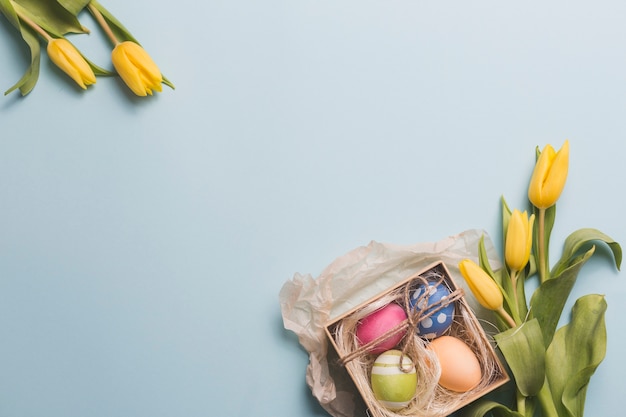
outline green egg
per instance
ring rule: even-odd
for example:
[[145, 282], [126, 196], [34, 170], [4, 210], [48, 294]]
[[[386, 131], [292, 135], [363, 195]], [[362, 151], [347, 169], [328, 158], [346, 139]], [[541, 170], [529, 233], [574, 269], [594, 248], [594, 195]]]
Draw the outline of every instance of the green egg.
[[[379, 402], [386, 408], [393, 411], [396, 411], [406, 407], [411, 401], [415, 395], [417, 384], [417, 377], [415, 368], [411, 359], [407, 356], [402, 356], [402, 352], [398, 350], [388, 350], [377, 357], [371, 371], [371, 384], [374, 395]], [[399, 364], [402, 359], [402, 370]]]

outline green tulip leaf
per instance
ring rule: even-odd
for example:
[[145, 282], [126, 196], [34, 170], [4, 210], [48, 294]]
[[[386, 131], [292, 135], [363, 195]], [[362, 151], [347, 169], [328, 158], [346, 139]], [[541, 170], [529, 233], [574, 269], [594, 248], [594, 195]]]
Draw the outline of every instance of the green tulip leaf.
[[13, 3], [16, 11], [28, 17], [48, 32], [56, 37], [61, 37], [68, 33], [87, 33], [88, 31], [83, 27], [75, 16], [56, 2], [45, 0], [14, 0]]
[[535, 291], [530, 302], [531, 315], [537, 318], [541, 328], [545, 345], [548, 346], [551, 342], [565, 304], [574, 285], [581, 268], [585, 263], [594, 253], [596, 247], [593, 247], [582, 255], [574, 258], [568, 268], [564, 270], [558, 275], [540, 285]]
[[[495, 335], [496, 342], [512, 372], [519, 390], [521, 394], [527, 397], [536, 395], [542, 387], [545, 380], [545, 366], [544, 362], [545, 354], [545, 347], [543, 343], [542, 333], [537, 319], [532, 319], [517, 327]], [[532, 362], [532, 366], [528, 365]]]
[[20, 26], [19, 19], [12, 5], [10, 0], [0, 0], [0, 10], [7, 19], [15, 28], [19, 30]]
[[[32, 29], [20, 26], [18, 21], [18, 27], [23, 38], [30, 50], [31, 60], [29, 66], [20, 80], [9, 89], [5, 91], [4, 95], [8, 95], [18, 88], [23, 96], [29, 93], [35, 86], [38, 80], [41, 57], [41, 46], [38, 38]], [[3, 14], [8, 17], [13, 16], [8, 19], [13, 23], [17, 20], [17, 16], [12, 8], [9, 9], [10, 6], [9, 1], [1, 0]]]
[[555, 405], [560, 416], [583, 417], [584, 407], [587, 387], [591, 377], [605, 356], [607, 337], [604, 316], [607, 306], [603, 295], [591, 294], [579, 298], [572, 309], [572, 317], [571, 322], [557, 331], [552, 342], [546, 352], [546, 371]]
[[508, 225], [512, 212], [508, 206], [503, 196], [501, 199], [502, 205], [502, 242], [506, 242], [506, 233], [508, 229]]
[[524, 284], [526, 277], [525, 271], [520, 271], [519, 276], [517, 280], [517, 309], [518, 309], [517, 313], [522, 321], [526, 317], [528, 313], [528, 308], [526, 302], [525, 286]]
[[550, 239], [551, 233], [555, 222], [556, 216], [556, 204], [546, 210], [545, 217], [545, 232], [546, 238], [545, 242], [546, 246], [546, 255], [548, 254], [548, 250]]
[[[507, 268], [504, 267], [494, 273], [496, 281], [502, 292], [505, 305], [504, 306], [506, 311], [513, 316], [516, 322], [521, 322], [521, 317], [525, 317], [527, 310], [524, 297], [523, 278], [518, 279], [517, 285], [518, 291], [516, 300], [516, 293], [513, 288], [513, 284]], [[503, 330], [509, 327], [508, 324]]]
[[162, 75], [163, 78], [162, 83], [166, 85], [172, 89], [175, 89], [175, 85], [164, 75]]
[[95, 64], [86, 57], [81, 53], [81, 54], [86, 61], [88, 63], [95, 75], [100, 76], [113, 76], [117, 74], [114, 72], [101, 67]]
[[89, 4], [90, 0], [56, 0], [60, 5], [74, 16], [78, 16], [79, 13]]
[[565, 241], [563, 251], [561, 258], [553, 269], [552, 275], [557, 276], [569, 265], [571, 261], [581, 249], [582, 247], [591, 242], [596, 241], [600, 241], [606, 243], [614, 256], [615, 265], [619, 271], [622, 259], [622, 250], [620, 245], [607, 235], [595, 229], [589, 228], [583, 228], [569, 235]]
[[515, 305], [516, 303], [512, 282], [508, 271], [506, 267], [504, 267], [498, 271], [500, 286], [506, 305], [506, 309], [509, 313], [513, 313], [515, 318], [519, 318], [518, 311], [518, 307]]
[[494, 272], [489, 262], [489, 258], [486, 249], [484, 241], [484, 235], [479, 238], [478, 252], [479, 264], [483, 270], [500, 284], [501, 284], [496, 277]]
[[527, 268], [528, 272], [527, 271], [526, 277], [530, 277], [536, 274], [538, 270], [537, 268], [536, 257], [532, 248], [531, 249], [531, 255], [529, 259], [529, 263]]
[[[546, 209], [545, 208], [544, 221], [544, 252], [545, 266], [549, 265], [549, 245], [551, 233], [553, 228], [556, 216], [556, 205], [554, 205]], [[533, 209], [535, 216], [533, 239], [533, 248], [536, 249], [532, 257], [535, 257], [534, 264], [536, 265], [540, 265], [538, 249], [540, 236], [541, 234], [539, 230], [540, 218], [540, 210], [535, 207]]]
[[131, 41], [140, 44], [132, 35], [129, 30], [125, 28], [123, 24], [105, 8], [101, 4], [95, 0], [91, 0], [89, 3], [94, 7], [101, 13], [103, 17], [110, 26], [113, 33], [120, 42], [127, 41]]
[[490, 415], [497, 417], [524, 417], [524, 415], [518, 412], [511, 410], [504, 405], [494, 401], [486, 400], [479, 400], [464, 408], [461, 414], [465, 417], [482, 417], [490, 413]]

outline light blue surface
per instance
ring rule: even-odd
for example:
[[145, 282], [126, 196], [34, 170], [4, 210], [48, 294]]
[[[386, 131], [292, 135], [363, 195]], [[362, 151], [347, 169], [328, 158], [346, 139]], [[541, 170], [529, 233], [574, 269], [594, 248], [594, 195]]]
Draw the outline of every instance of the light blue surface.
[[[134, 98], [116, 78], [103, 79], [83, 93], [44, 57], [40, 81], [30, 96], [9, 95], [0, 99], [0, 417], [325, 416], [303, 381], [308, 358], [292, 333], [283, 330], [278, 300], [279, 288], [296, 272], [317, 274], [336, 257], [371, 240], [403, 244], [435, 241], [471, 228], [484, 228], [499, 242], [499, 199], [503, 194], [512, 207], [523, 207], [536, 145], [571, 143], [571, 172], [559, 208], [552, 251], [556, 255], [565, 236], [581, 227], [597, 227], [624, 245], [626, 121], [626, 3], [617, 1], [446, 2], [335, 0], [165, 2], [109, 0], [103, 3], [136, 35], [177, 88], [147, 99]], [[594, 292], [607, 294], [608, 355], [592, 380], [587, 403], [588, 416], [621, 416], [626, 344], [623, 321], [626, 278], [613, 268], [606, 250], [586, 266], [573, 296]], [[3, 20], [0, 25], [0, 90], [7, 90], [26, 70], [27, 54], [13, 29]], [[93, 30], [89, 37], [72, 38], [95, 62], [108, 67], [108, 46], [88, 15], [83, 22]]]

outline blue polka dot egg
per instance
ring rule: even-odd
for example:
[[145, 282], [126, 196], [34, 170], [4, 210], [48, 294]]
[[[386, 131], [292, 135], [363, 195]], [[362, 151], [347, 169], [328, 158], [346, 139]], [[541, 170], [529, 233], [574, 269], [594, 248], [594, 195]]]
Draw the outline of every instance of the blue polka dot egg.
[[427, 284], [422, 284], [412, 293], [409, 301], [411, 309], [418, 309], [423, 311], [423, 315], [429, 314], [434, 310], [440, 309], [433, 314], [419, 322], [417, 328], [417, 333], [422, 337], [430, 340], [442, 335], [451, 327], [455, 313], [454, 301], [439, 309], [446, 301], [450, 296], [450, 292], [444, 283], [429, 283]]

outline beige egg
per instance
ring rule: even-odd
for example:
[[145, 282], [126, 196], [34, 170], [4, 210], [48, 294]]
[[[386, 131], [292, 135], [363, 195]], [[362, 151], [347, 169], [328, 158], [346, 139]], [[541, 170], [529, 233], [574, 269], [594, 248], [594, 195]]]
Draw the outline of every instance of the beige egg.
[[443, 387], [456, 392], [465, 392], [470, 390], [478, 385], [482, 378], [482, 373], [479, 361], [474, 353], [466, 343], [456, 337], [448, 336], [441, 336], [431, 341], [428, 347], [434, 351], [439, 361], [441, 369], [441, 375], [438, 383]]

